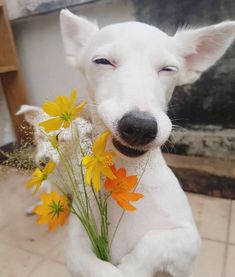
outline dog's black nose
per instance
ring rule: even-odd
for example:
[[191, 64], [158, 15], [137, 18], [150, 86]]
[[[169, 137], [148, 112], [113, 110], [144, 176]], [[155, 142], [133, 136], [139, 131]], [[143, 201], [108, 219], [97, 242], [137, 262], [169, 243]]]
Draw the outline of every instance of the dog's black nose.
[[149, 114], [146, 112], [132, 111], [127, 113], [119, 120], [118, 125], [118, 131], [122, 139], [130, 145], [135, 146], [139, 146], [148, 144], [156, 138], [158, 127], [156, 120]]

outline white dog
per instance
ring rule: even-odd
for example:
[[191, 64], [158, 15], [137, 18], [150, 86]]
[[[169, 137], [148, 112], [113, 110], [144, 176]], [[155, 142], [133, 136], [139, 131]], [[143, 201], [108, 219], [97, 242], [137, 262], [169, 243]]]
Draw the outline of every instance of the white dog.
[[[191, 83], [198, 79], [202, 73], [214, 64], [225, 52], [235, 37], [235, 21], [230, 21], [211, 26], [193, 30], [181, 30], [171, 37], [155, 27], [143, 23], [131, 22], [110, 25], [99, 30], [97, 26], [83, 18], [76, 16], [64, 9], [61, 13], [61, 26], [66, 55], [69, 62], [84, 74], [87, 84], [88, 93], [93, 107], [91, 111], [95, 132], [100, 133], [107, 128], [111, 131], [110, 145], [117, 153], [119, 165], [127, 168], [129, 174], [142, 174], [138, 190], [144, 194], [144, 199], [137, 203], [137, 211], [133, 213], [125, 213], [112, 244], [112, 264], [98, 260], [92, 250], [91, 244], [83, 228], [77, 219], [71, 216], [69, 230], [68, 264], [72, 277], [146, 277], [159, 276], [162, 271], [174, 277], [193, 277], [194, 263], [200, 248], [200, 239], [192, 217], [191, 211], [186, 197], [173, 173], [167, 166], [161, 153], [160, 147], [169, 137], [172, 125], [166, 114], [167, 106], [175, 86]], [[112, 235], [122, 211], [118, 206], [109, 204], [110, 231]]]

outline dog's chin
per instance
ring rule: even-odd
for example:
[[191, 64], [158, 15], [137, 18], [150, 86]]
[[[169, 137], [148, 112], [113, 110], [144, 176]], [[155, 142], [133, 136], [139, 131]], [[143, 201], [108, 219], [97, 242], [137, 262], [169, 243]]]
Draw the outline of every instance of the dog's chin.
[[118, 152], [127, 157], [132, 158], [137, 158], [143, 155], [148, 151], [146, 150], [138, 149], [127, 146], [123, 144], [115, 138], [113, 138], [112, 141], [112, 143], [114, 147]]

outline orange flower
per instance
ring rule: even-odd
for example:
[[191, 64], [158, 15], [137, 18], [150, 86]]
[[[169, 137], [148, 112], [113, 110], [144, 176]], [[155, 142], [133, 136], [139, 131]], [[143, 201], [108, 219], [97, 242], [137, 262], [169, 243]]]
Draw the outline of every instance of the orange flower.
[[114, 166], [112, 166], [110, 167], [113, 173], [116, 177], [117, 178], [112, 180], [108, 178], [107, 178], [104, 184], [105, 189], [110, 192], [112, 197], [118, 204], [120, 206], [125, 210], [130, 211], [134, 211], [137, 209], [136, 208], [128, 202], [132, 201], [137, 201], [145, 195], [139, 193], [133, 192], [130, 191], [135, 188], [137, 181], [137, 176], [126, 176], [126, 170], [125, 168], [121, 168], [117, 171]]
[[37, 221], [35, 222], [38, 224], [48, 224], [48, 229], [51, 231], [55, 229], [59, 223], [62, 227], [65, 224], [69, 214], [68, 200], [66, 196], [62, 195], [60, 195], [56, 192], [54, 191], [50, 193], [44, 193], [41, 195], [41, 199], [42, 205], [36, 206], [34, 210], [34, 211], [39, 217]]

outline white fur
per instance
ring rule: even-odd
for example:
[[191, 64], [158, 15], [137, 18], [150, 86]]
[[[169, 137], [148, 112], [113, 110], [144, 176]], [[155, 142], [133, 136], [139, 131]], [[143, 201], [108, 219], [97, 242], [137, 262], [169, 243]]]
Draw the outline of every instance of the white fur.
[[[195, 30], [185, 30], [177, 33], [174, 37], [170, 37], [155, 27], [143, 23], [131, 22], [110, 25], [99, 30], [97, 26], [82, 18], [76, 16], [64, 9], [61, 13], [61, 26], [66, 55], [69, 62], [83, 73], [87, 82], [88, 92], [92, 106], [91, 110], [95, 132], [99, 133], [106, 128], [110, 130], [112, 135], [121, 141], [117, 129], [117, 122], [125, 113], [134, 109], [151, 113], [155, 118], [158, 124], [158, 134], [155, 140], [147, 146], [148, 152], [145, 156], [137, 159], [130, 159], [118, 153], [118, 164], [127, 168], [129, 174], [140, 174], [145, 170], [137, 190], [144, 193], [144, 199], [136, 203], [137, 211], [133, 213], [125, 213], [112, 245], [112, 260], [113, 264], [104, 262], [96, 258], [86, 234], [78, 220], [71, 215], [69, 230], [68, 266], [72, 276], [77, 277], [146, 277], [159, 276], [160, 272], [166, 272], [175, 277], [192, 277], [195, 259], [200, 249], [200, 239], [192, 217], [191, 211], [186, 197], [178, 181], [163, 159], [159, 146], [166, 141], [171, 131], [171, 123], [166, 114], [167, 104], [176, 85], [193, 82], [207, 69], [222, 56], [235, 37], [235, 21], [227, 22]], [[112, 200], [109, 204], [110, 232], [111, 237], [122, 211]], [[97, 65], [92, 61], [96, 58], [105, 58], [112, 62], [113, 66], [107, 65]], [[162, 69], [167, 66], [174, 66], [178, 70], [173, 72], [167, 72]]]

